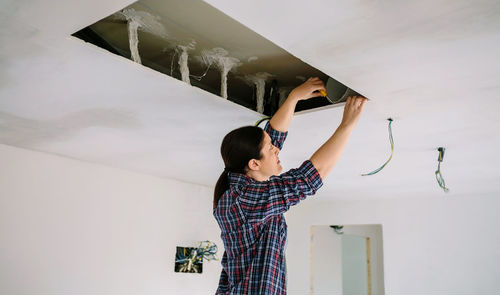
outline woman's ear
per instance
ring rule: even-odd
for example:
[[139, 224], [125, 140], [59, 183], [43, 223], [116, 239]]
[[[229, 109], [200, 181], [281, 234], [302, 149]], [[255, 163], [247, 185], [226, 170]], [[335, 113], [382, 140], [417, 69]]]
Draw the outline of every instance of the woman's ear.
[[250, 170], [254, 171], [259, 170], [260, 166], [259, 164], [260, 164], [258, 160], [254, 159], [250, 159], [252, 160], [249, 160], [248, 164], [247, 164], [249, 168], [249, 170]]

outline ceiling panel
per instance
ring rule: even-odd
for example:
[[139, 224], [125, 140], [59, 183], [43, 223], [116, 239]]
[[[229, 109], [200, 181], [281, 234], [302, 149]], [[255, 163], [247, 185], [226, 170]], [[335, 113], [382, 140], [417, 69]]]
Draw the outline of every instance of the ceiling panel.
[[[310, 1], [306, 3], [293, 1], [214, 1], [210, 4], [312, 66], [371, 97], [340, 161], [326, 181], [318, 199], [352, 199], [430, 197], [456, 197], [463, 195], [500, 194], [498, 187], [500, 159], [497, 154], [500, 146], [499, 116], [500, 72], [497, 50], [500, 46], [499, 5], [496, 1], [421, 1], [414, 3], [391, 1]], [[231, 129], [255, 122], [261, 115], [219, 97], [72, 37], [72, 33], [129, 5], [130, 1], [92, 1], [71, 1], [6, 1], [0, 22], [1, 62], [0, 83], [0, 143], [208, 186], [212, 186], [223, 168], [218, 152], [222, 136]], [[280, 157], [285, 168], [292, 168], [310, 156], [332, 133], [340, 121], [342, 107], [295, 115], [289, 137]], [[377, 175], [363, 178], [360, 174], [377, 168], [390, 154], [386, 118], [394, 117], [393, 129], [395, 148], [393, 160]], [[439, 146], [447, 147], [441, 170], [451, 193], [445, 194], [439, 189], [434, 176]]]

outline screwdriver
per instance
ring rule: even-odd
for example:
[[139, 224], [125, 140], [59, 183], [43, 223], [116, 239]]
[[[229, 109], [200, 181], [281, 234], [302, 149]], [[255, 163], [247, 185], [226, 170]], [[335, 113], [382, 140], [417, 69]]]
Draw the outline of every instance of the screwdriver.
[[333, 101], [328, 97], [326, 92], [325, 91], [321, 89], [320, 91], [319, 89], [320, 94], [325, 97], [331, 102]]

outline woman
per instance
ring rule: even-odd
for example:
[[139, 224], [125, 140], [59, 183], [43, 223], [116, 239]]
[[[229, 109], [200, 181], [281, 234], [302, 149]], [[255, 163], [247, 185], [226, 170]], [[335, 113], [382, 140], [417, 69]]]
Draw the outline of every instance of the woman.
[[322, 182], [336, 164], [361, 113], [366, 99], [361, 97], [349, 97], [345, 105], [342, 122], [330, 139], [325, 142], [315, 153], [298, 168], [290, 170], [280, 175], [282, 169], [278, 156], [286, 137], [289, 125], [298, 101], [318, 96], [318, 90], [326, 91], [323, 82], [317, 78], [311, 78], [292, 91], [284, 103], [266, 125], [264, 131], [258, 127], [246, 126], [232, 131], [224, 137], [221, 147], [221, 153], [225, 164], [225, 168], [216, 185], [214, 195], [214, 215], [222, 231], [221, 235], [225, 248], [222, 263], [223, 268], [216, 294], [286, 294], [286, 280], [284, 252], [287, 234], [287, 229], [283, 213], [306, 197], [314, 194], [322, 186]]

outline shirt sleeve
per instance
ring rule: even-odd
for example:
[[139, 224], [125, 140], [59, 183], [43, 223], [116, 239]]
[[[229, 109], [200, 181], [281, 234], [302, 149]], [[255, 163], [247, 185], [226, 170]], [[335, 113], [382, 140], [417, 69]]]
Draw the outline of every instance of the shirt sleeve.
[[287, 136], [288, 132], [281, 132], [276, 130], [272, 128], [268, 120], [265, 125], [264, 129], [269, 135], [271, 139], [272, 144], [277, 147], [281, 150], [283, 146], [285, 140]]
[[281, 214], [289, 210], [290, 206], [295, 205], [308, 196], [313, 195], [323, 184], [320, 176], [317, 170], [313, 165], [310, 160], [306, 160], [299, 168], [292, 169], [278, 176], [273, 176], [267, 181], [250, 183], [244, 195], [240, 195], [240, 206], [249, 219], [256, 219], [261, 220], [269, 216]]

